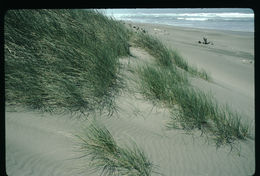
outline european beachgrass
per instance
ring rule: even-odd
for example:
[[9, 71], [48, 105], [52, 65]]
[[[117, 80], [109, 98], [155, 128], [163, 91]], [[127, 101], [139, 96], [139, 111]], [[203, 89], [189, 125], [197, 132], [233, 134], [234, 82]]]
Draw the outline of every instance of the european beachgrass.
[[200, 129], [203, 133], [208, 132], [213, 135], [217, 145], [225, 144], [230, 144], [237, 139], [244, 139], [249, 136], [249, 125], [241, 123], [241, 116], [237, 113], [233, 113], [228, 106], [219, 106], [212, 96], [192, 87], [187, 81], [184, 74], [183, 74], [173, 67], [167, 68], [162, 68], [154, 66], [150, 66], [146, 65], [145, 67], [140, 67], [138, 72], [140, 77], [140, 89], [141, 91], [147, 99], [158, 102], [163, 104], [171, 110], [172, 114], [170, 122], [166, 125], [170, 128], [181, 128], [188, 131], [195, 129]]
[[[189, 72], [192, 74], [198, 75], [203, 78], [208, 79], [207, 73], [205, 71], [199, 72], [195, 69], [188, 66], [186, 62], [182, 58], [166, 48], [160, 41], [146, 34], [141, 34], [142, 39], [137, 39], [136, 44], [148, 50], [150, 54], [154, 56], [156, 60], [156, 65], [151, 64], [139, 67], [138, 74], [140, 79], [139, 84], [141, 91], [146, 98], [157, 103], [161, 103], [170, 109], [172, 115], [167, 127], [172, 128], [181, 128], [188, 131], [195, 129], [201, 130], [203, 134], [210, 134], [216, 142], [217, 146], [224, 144], [232, 144], [236, 140], [243, 140], [249, 137], [249, 125], [241, 122], [241, 116], [237, 113], [233, 113], [227, 105], [221, 106], [215, 101], [211, 94], [202, 92], [202, 91], [191, 86], [187, 78], [188, 75], [184, 72]], [[175, 57], [169, 57], [173, 55], [175, 54]]]
[[124, 147], [119, 146], [107, 128], [99, 122], [95, 120], [85, 129], [84, 129], [80, 135], [76, 135], [80, 141], [80, 149], [84, 156], [89, 157], [90, 161], [90, 167], [93, 168], [93, 171], [102, 171], [100, 175], [105, 175], [110, 176], [115, 175], [130, 176], [150, 176], [153, 171], [153, 164], [149, 160], [144, 152], [134, 143], [130, 146], [122, 146]]
[[7, 105], [23, 105], [35, 109], [52, 112], [62, 112], [66, 111], [75, 112], [90, 112], [94, 110], [99, 110], [106, 109], [110, 112], [114, 111], [115, 107], [113, 99], [122, 85], [118, 74], [120, 66], [118, 58], [129, 54], [128, 40], [129, 36], [128, 30], [120, 23], [94, 10], [47, 10], [43, 9], [37, 10], [10, 10], [5, 14], [4, 25], [4, 30], [5, 72], [5, 93]]

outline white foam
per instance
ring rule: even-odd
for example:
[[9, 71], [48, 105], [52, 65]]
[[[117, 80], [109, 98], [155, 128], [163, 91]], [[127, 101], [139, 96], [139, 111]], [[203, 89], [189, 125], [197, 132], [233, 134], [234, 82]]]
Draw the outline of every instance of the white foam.
[[252, 13], [134, 13], [119, 13], [117, 14], [112, 14], [115, 18], [138, 17], [175, 17], [197, 17], [212, 18], [216, 17], [227, 18], [254, 18], [254, 14]]
[[239, 18], [254, 18], [254, 14], [252, 13], [249, 14], [245, 13], [216, 13], [216, 16], [220, 17], [224, 17]]
[[182, 20], [195, 21], [205, 21], [209, 19], [207, 18], [184, 18], [180, 17], [176, 19]]

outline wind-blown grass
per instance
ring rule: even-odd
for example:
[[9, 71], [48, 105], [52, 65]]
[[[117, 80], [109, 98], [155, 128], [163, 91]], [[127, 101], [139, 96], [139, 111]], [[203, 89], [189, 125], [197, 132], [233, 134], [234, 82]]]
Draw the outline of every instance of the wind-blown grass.
[[95, 11], [91, 10], [46, 10], [11, 10], [7, 11], [4, 21], [5, 59], [5, 82], [6, 104], [21, 104], [36, 109], [54, 112], [62, 111], [81, 112], [92, 111], [97, 109], [101, 110], [105, 108], [112, 112], [115, 107], [113, 100], [121, 85], [118, 74], [119, 70], [119, 64], [118, 57], [129, 54], [129, 49], [128, 45], [129, 35], [126, 28], [122, 24]]
[[175, 92], [171, 91], [177, 89], [174, 87], [186, 84], [188, 84], [188, 81], [186, 76], [180, 72], [179, 73], [175, 67], [171, 67], [171, 69], [170, 69], [159, 67], [148, 65], [144, 65], [146, 66], [140, 66], [138, 70], [138, 73], [140, 78], [140, 82], [139, 84], [141, 92], [150, 100], [158, 100], [164, 102], [170, 102], [174, 101], [173, 97], [176, 97]]
[[221, 106], [214, 100], [212, 96], [192, 87], [188, 81], [187, 75], [182, 72], [173, 66], [169, 67], [153, 65], [146, 65], [142, 67], [139, 67], [138, 72], [140, 80], [139, 83], [140, 89], [144, 96], [148, 99], [158, 103], [161, 103], [170, 109], [172, 113], [171, 119], [167, 125], [170, 128], [180, 128], [189, 131], [196, 129], [202, 130], [202, 133], [213, 135], [213, 138], [218, 146], [222, 144], [231, 144], [236, 140], [243, 140], [249, 137], [249, 126], [242, 123], [240, 115], [231, 111], [228, 106]]
[[137, 33], [136, 36], [133, 37], [133, 42], [138, 46], [143, 48], [149, 53], [156, 58], [156, 61], [159, 65], [164, 66], [168, 66], [172, 65], [173, 61], [171, 57], [171, 55], [168, 49], [169, 48], [167, 48], [156, 38], [147, 34], [139, 33]]
[[235, 140], [244, 140], [248, 137], [250, 137], [250, 128], [249, 124], [241, 121], [241, 117], [236, 111], [235, 113], [231, 111], [229, 107], [227, 105], [219, 108], [218, 107], [218, 111], [214, 114], [213, 115], [213, 120], [216, 128], [212, 128], [211, 131], [214, 134], [216, 143], [218, 146], [224, 143], [228, 144], [232, 144]]
[[132, 39], [136, 46], [144, 48], [148, 53], [149, 53], [156, 58], [156, 62], [161, 66], [170, 67], [172, 67], [173, 64], [178, 67], [194, 75], [206, 80], [210, 80], [210, 77], [207, 72], [203, 70], [201, 71], [200, 71], [196, 68], [189, 65], [187, 61], [183, 59], [183, 57], [175, 50], [170, 49], [165, 46], [160, 40], [155, 37], [145, 33], [137, 33], [135, 37]]
[[120, 175], [125, 176], [123, 175], [144, 176], [150, 176], [153, 170], [153, 165], [148, 159], [144, 152], [135, 144], [131, 147], [128, 146], [124, 147], [118, 146], [115, 140], [111, 134], [106, 128], [105, 126], [95, 121], [94, 121], [84, 130], [82, 134], [77, 136], [80, 140], [81, 151], [83, 155], [90, 158], [90, 167], [95, 171], [101, 170], [103, 175]]

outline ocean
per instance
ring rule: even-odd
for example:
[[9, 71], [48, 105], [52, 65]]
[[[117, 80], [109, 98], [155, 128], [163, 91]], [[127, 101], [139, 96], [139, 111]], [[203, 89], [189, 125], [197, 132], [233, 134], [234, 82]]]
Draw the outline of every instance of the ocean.
[[196, 28], [209, 29], [226, 30], [237, 31], [254, 32], [254, 13], [252, 9], [244, 8], [203, 8], [199, 9], [195, 8], [190, 9], [182, 8], [173, 8], [169, 9], [100, 9], [106, 15], [112, 17], [117, 20], [121, 20], [144, 23], [163, 24], [175, 26], [189, 27]]

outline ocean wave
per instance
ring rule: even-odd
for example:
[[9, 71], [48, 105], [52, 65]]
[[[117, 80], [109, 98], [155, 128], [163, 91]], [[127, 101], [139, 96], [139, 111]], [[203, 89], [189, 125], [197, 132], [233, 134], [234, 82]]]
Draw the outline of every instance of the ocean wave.
[[227, 18], [225, 17], [234, 18], [253, 18], [254, 16], [254, 14], [252, 13], [183, 13], [181, 14], [177, 14], [178, 16], [182, 16], [197, 17], [218, 17]]
[[247, 14], [249, 13], [216, 13], [216, 16], [223, 17], [239, 18], [254, 18], [254, 14], [252, 13]]
[[[114, 16], [116, 18], [121, 18], [142, 17], [156, 17], [154, 18], [163, 17], [175, 17], [179, 18], [184, 17], [197, 17], [212, 18], [254, 18], [254, 14], [252, 13], [120, 13], [111, 15]], [[202, 19], [204, 18], [200, 18]]]
[[199, 28], [216, 29], [226, 30], [243, 31], [254, 32], [254, 14], [252, 10], [248, 9], [231, 9], [230, 8], [226, 9], [176, 9], [143, 9], [136, 10], [132, 9], [113, 11], [109, 15], [113, 17], [118, 20], [124, 20], [136, 22], [158, 24], [163, 24], [176, 26], [191, 27]]
[[195, 21], [206, 21], [210, 19], [206, 18], [186, 18], [180, 17], [176, 19], [181, 20]]

